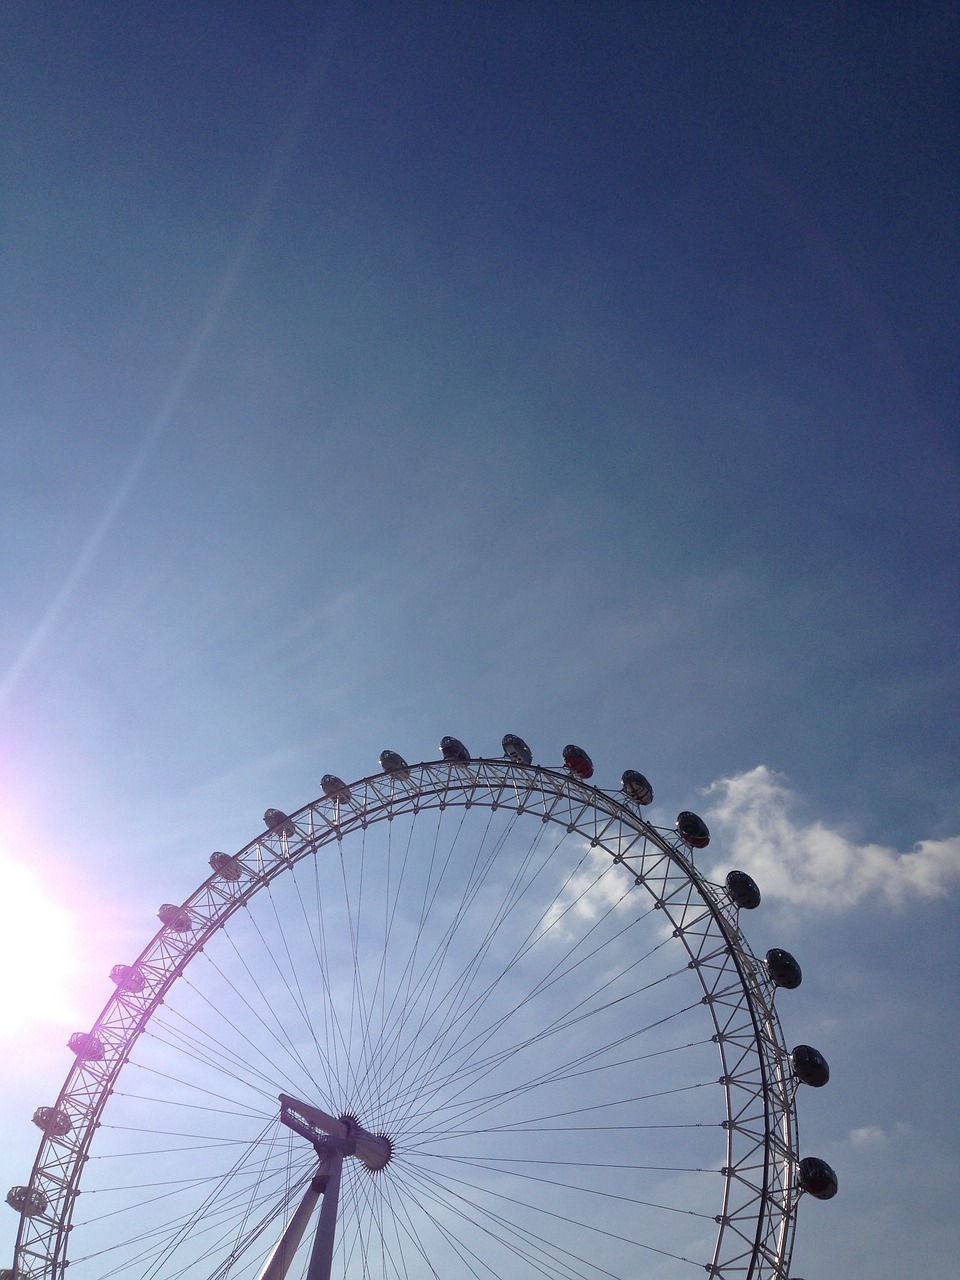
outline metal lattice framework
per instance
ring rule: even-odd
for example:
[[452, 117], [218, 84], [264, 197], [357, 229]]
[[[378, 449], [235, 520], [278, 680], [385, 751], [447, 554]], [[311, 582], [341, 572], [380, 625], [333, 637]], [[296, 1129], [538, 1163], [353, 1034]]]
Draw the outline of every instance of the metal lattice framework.
[[663, 927], [683, 949], [702, 990], [701, 1002], [712, 1024], [725, 1109], [724, 1150], [713, 1254], [701, 1263], [706, 1273], [724, 1280], [784, 1280], [788, 1273], [798, 1193], [795, 1094], [797, 1085], [774, 1005], [775, 986], [764, 962], [753, 955], [738, 926], [738, 911], [723, 888], [705, 879], [675, 835], [651, 825], [625, 802], [562, 771], [500, 759], [479, 759], [462, 765], [444, 761], [411, 765], [405, 774], [383, 773], [349, 784], [349, 799], [322, 796], [291, 815], [289, 825], [258, 835], [229, 861], [228, 878], [215, 872], [191, 894], [144, 948], [93, 1025], [56, 1101], [56, 1112], [69, 1117], [70, 1131], [44, 1133], [28, 1187], [33, 1210], [22, 1215], [12, 1274], [19, 1280], [62, 1277], [68, 1264], [71, 1225], [84, 1167], [104, 1109], [138, 1040], [192, 960], [235, 913], [292, 866], [377, 823], [430, 810], [482, 808], [506, 810], [561, 827], [611, 859], [651, 900]]

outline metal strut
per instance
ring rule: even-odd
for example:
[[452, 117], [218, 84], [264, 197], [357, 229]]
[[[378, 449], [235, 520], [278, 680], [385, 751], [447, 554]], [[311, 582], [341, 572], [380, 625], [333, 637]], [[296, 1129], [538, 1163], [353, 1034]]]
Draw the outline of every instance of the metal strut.
[[305, 1280], [330, 1280], [343, 1159], [348, 1156], [355, 1156], [374, 1173], [384, 1168], [393, 1153], [389, 1138], [369, 1133], [350, 1118], [338, 1118], [288, 1095], [280, 1094], [280, 1121], [313, 1145], [319, 1159], [319, 1164], [310, 1183], [257, 1280], [284, 1280], [318, 1202], [323, 1198]]

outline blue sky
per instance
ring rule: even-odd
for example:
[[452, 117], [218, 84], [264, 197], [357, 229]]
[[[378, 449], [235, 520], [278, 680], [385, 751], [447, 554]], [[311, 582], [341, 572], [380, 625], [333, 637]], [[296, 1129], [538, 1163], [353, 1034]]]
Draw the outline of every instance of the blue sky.
[[26, 1180], [35, 1144], [29, 1116], [67, 1073], [66, 1034], [90, 1022], [108, 995], [104, 971], [147, 941], [158, 903], [183, 898], [205, 872], [208, 850], [245, 844], [268, 803], [292, 810], [317, 794], [320, 774], [367, 775], [384, 745], [429, 760], [446, 732], [491, 755], [505, 730], [522, 733], [546, 763], [570, 740], [588, 747], [608, 788], [631, 766], [652, 778], [663, 823], [685, 806], [713, 816], [717, 864], [750, 866], [768, 895], [750, 939], [796, 950], [806, 982], [783, 1014], [788, 1038], [820, 1044], [835, 1070], [829, 1089], [802, 1098], [803, 1143], [838, 1167], [842, 1196], [802, 1207], [794, 1272], [885, 1280], [921, 1258], [932, 1280], [954, 1274], [956, 998], [960, 817], [957, 793], [957, 13], [948, 5], [624, 4], [399, 5], [14, 3], [0, 17], [3, 252], [0, 511], [0, 872], [31, 926], [10, 936], [7, 972], [41, 972], [9, 1016], [3, 1115], [6, 1184]]

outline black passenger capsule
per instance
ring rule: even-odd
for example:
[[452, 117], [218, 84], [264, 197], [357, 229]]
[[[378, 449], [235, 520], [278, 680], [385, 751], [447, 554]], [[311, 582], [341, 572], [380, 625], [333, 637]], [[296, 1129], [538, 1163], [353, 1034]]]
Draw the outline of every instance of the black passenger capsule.
[[93, 1033], [81, 1032], [75, 1032], [70, 1037], [66, 1045], [81, 1061], [101, 1061], [104, 1056], [104, 1049], [100, 1040]]
[[733, 869], [726, 875], [725, 886], [729, 897], [737, 908], [750, 910], [755, 909], [761, 903], [761, 894], [758, 886], [751, 876], [744, 871]]
[[524, 740], [516, 734], [505, 734], [502, 739], [502, 746], [505, 757], [519, 763], [530, 765], [532, 761], [532, 751]]
[[382, 771], [401, 777], [409, 777], [409, 768], [405, 759], [397, 752], [387, 749], [380, 752], [379, 761]]
[[801, 1044], [794, 1048], [791, 1055], [795, 1074], [803, 1083], [813, 1087], [822, 1087], [829, 1081], [830, 1073], [827, 1061], [818, 1050], [809, 1045]]
[[193, 924], [189, 912], [173, 904], [163, 904], [158, 910], [157, 915], [163, 925], [174, 933], [188, 933], [193, 931]]
[[682, 842], [692, 848], [699, 849], [705, 848], [709, 844], [710, 838], [709, 829], [701, 817], [691, 811], [681, 811], [678, 815], [675, 828]]
[[116, 986], [122, 990], [132, 993], [142, 992], [146, 984], [146, 980], [142, 972], [134, 966], [118, 964], [111, 968], [109, 976]]
[[48, 1206], [48, 1200], [45, 1194], [41, 1189], [36, 1187], [14, 1186], [7, 1193], [6, 1200], [9, 1205], [25, 1217], [39, 1216], [45, 1212]]
[[836, 1195], [838, 1188], [837, 1174], [827, 1162], [817, 1157], [804, 1157], [799, 1164], [799, 1180], [802, 1190], [821, 1200], [828, 1200]]
[[209, 863], [214, 873], [224, 880], [235, 882], [241, 878], [241, 870], [238, 858], [217, 850], [210, 856]]
[[286, 837], [293, 837], [295, 833], [294, 824], [287, 814], [277, 808], [268, 808], [264, 814], [264, 821], [268, 829]]
[[440, 740], [440, 750], [444, 759], [453, 763], [464, 764], [470, 762], [471, 758], [470, 753], [461, 741], [454, 737], [447, 735]]
[[348, 803], [352, 797], [349, 789], [342, 779], [332, 774], [328, 773], [323, 775], [320, 781], [321, 789], [326, 797]]
[[782, 948], [773, 948], [767, 951], [765, 958], [769, 974], [776, 986], [788, 989], [796, 989], [802, 982], [802, 972], [799, 964], [792, 954]]
[[621, 779], [622, 789], [629, 799], [639, 805], [649, 805], [653, 798], [653, 788], [645, 776], [636, 770], [628, 769], [623, 772]]
[[34, 1113], [32, 1119], [34, 1124], [49, 1136], [62, 1137], [72, 1130], [72, 1121], [67, 1113], [54, 1107], [40, 1106]]

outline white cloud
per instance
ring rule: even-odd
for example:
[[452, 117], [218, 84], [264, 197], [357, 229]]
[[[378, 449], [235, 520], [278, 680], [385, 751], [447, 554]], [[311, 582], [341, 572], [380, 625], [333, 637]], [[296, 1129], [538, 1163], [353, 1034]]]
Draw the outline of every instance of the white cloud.
[[942, 897], [960, 882], [960, 836], [919, 842], [912, 851], [904, 853], [878, 844], [860, 845], [818, 821], [803, 826], [792, 818], [793, 795], [783, 777], [761, 764], [750, 771], [714, 782], [707, 792], [712, 801], [707, 820], [731, 855], [730, 863], [752, 874], [766, 897], [801, 905], [838, 909], [850, 908], [872, 894], [894, 903]]
[[876, 1147], [885, 1145], [889, 1139], [887, 1133], [879, 1125], [867, 1125], [850, 1131], [849, 1138], [853, 1145], [857, 1147]]

